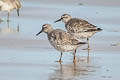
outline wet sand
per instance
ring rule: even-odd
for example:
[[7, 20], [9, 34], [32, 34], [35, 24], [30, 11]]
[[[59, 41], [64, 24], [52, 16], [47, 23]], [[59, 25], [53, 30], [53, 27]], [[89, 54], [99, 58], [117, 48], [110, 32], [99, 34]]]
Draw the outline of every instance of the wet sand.
[[[120, 78], [119, 74], [120, 70], [119, 68], [120, 66], [119, 58], [120, 54], [120, 25], [119, 21], [120, 19], [120, 4], [119, 0], [109, 0], [109, 4], [107, 0], [102, 1], [90, 0], [80, 0], [82, 1], [76, 0], [54, 0], [50, 1], [46, 0], [42, 1], [38, 0], [31, 0], [27, 1], [21, 0], [22, 2], [22, 8], [20, 11], [20, 17], [17, 17], [16, 11], [11, 12], [11, 18], [10, 16], [11, 21], [9, 23], [3, 21], [0, 25], [0, 80], [119, 80]], [[54, 25], [53, 21], [59, 18], [63, 13], [68, 13], [72, 15], [74, 17], [78, 17], [86, 20], [99, 27], [103, 29], [103, 31], [95, 34], [90, 40], [90, 46], [91, 50], [90, 51], [82, 50], [82, 49], [86, 48], [87, 44], [81, 47], [77, 50], [77, 62], [75, 63], [72, 62], [73, 56], [71, 52], [64, 53], [63, 58], [63, 62], [64, 63], [60, 64], [56, 62], [59, 58], [60, 54], [60, 52], [55, 50], [49, 43], [45, 34], [42, 34], [38, 37], [35, 36], [36, 33], [40, 31], [41, 27], [44, 23], [49, 23], [53, 25], [55, 29], [56, 28], [64, 29], [65, 31], [64, 25], [62, 22], [55, 24]], [[2, 19], [5, 21], [6, 19], [6, 14], [8, 13], [3, 12], [2, 14], [1, 12]], [[88, 58], [88, 54], [89, 52], [89, 56]]]

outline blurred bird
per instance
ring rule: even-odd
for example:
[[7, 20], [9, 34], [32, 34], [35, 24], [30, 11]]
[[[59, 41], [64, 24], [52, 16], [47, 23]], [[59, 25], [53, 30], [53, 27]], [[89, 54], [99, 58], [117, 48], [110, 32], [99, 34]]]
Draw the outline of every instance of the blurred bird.
[[18, 17], [19, 15], [19, 9], [21, 8], [21, 4], [19, 0], [0, 0], [0, 11], [7, 11], [8, 13], [8, 20], [6, 21], [9, 21], [10, 11], [14, 10], [15, 8], [17, 12]]

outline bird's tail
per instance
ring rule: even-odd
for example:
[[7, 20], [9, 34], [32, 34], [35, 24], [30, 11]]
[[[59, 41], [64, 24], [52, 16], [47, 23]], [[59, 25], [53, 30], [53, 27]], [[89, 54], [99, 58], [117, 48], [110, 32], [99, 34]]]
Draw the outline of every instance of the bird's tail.
[[102, 31], [102, 29], [101, 28], [97, 28], [97, 31]]
[[81, 42], [77, 43], [78, 45], [83, 44], [83, 45], [88, 43], [86, 42]]

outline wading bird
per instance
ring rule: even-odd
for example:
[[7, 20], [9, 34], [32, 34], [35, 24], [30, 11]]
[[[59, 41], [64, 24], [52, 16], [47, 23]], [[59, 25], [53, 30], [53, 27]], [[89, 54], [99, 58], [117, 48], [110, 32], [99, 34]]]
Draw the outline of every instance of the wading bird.
[[17, 14], [19, 17], [19, 9], [21, 8], [21, 4], [19, 0], [0, 0], [0, 11], [7, 11], [8, 13], [8, 17], [7, 21], [9, 21], [10, 11], [11, 11], [15, 9], [17, 10]]
[[70, 34], [74, 35], [77, 39], [81, 40], [83, 38], [87, 38], [88, 46], [87, 50], [88, 48], [89, 50], [89, 38], [93, 36], [96, 32], [98, 32], [102, 30], [101, 28], [98, 28], [94, 25], [85, 20], [77, 18], [72, 18], [71, 15], [67, 14], [63, 14], [60, 19], [56, 20], [55, 23], [59, 21], [61, 21], [65, 23], [65, 27]]
[[86, 44], [85, 42], [80, 42], [74, 38], [75, 37], [71, 35], [63, 30], [59, 29], [53, 29], [51, 25], [49, 24], [45, 24], [42, 26], [42, 30], [37, 34], [36, 35], [36, 36], [43, 32], [47, 34], [48, 38], [49, 41], [52, 46], [57, 50], [61, 52], [61, 56], [60, 57], [59, 62], [63, 61], [61, 60], [63, 52], [75, 51], [74, 52], [73, 62], [77, 61], [76, 60], [76, 49], [80, 46]]

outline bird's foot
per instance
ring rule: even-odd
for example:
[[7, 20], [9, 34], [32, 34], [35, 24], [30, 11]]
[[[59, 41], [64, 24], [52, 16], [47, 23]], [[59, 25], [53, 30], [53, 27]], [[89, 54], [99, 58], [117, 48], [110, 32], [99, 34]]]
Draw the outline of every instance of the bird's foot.
[[84, 48], [86, 49], [81, 49], [84, 50], [92, 50], [89, 48]]
[[73, 60], [73, 63], [76, 63], [77, 61], [78, 60]]
[[75, 59], [74, 57], [73, 62], [76, 63], [77, 61], [76, 57]]
[[61, 64], [62, 62], [62, 60], [58, 60], [60, 61], [55, 61]]

